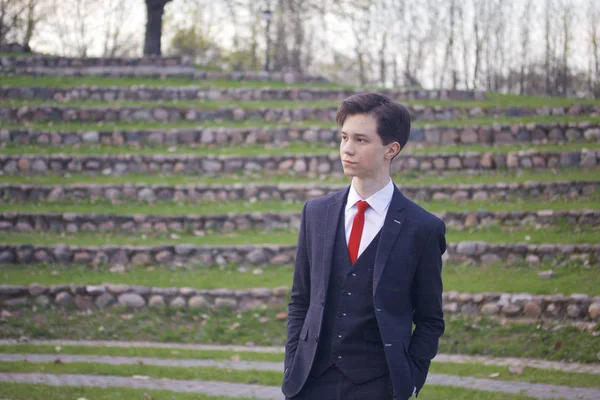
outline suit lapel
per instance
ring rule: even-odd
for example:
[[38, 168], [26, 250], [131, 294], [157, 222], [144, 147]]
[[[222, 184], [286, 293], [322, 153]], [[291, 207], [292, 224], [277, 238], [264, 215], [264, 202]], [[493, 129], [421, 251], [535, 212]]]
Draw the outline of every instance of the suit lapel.
[[325, 238], [322, 257], [323, 273], [323, 290], [321, 300], [325, 301], [328, 288], [329, 279], [332, 267], [334, 246], [339, 221], [341, 213], [349, 192], [350, 186], [347, 187], [347, 188], [336, 193], [332, 200], [328, 205], [324, 221], [326, 229], [329, 231]]
[[404, 211], [406, 200], [397, 187], [394, 184], [394, 191], [384, 224], [381, 231], [381, 235], [376, 254], [375, 260], [373, 282], [373, 293], [375, 294], [389, 255], [404, 225], [406, 216], [404, 215]]

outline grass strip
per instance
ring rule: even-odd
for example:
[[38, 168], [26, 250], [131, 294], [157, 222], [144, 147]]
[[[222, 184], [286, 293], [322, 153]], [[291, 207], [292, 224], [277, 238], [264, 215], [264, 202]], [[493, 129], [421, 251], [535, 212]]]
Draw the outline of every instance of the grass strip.
[[70, 345], [60, 346], [46, 345], [16, 344], [14, 345], [0, 345], [0, 353], [7, 354], [55, 354], [59, 358], [61, 354], [78, 355], [90, 355], [140, 358], [141, 357], [160, 358], [182, 360], [215, 360], [224, 361], [231, 360], [239, 357], [239, 361], [264, 362], [284, 362], [284, 353], [249, 352], [240, 352], [217, 350], [204, 350], [168, 348], [126, 347], [96, 346], [82, 346]]
[[288, 83], [281, 81], [252, 81], [219, 79], [213, 80], [206, 80], [182, 77], [151, 78], [145, 77], [124, 77], [120, 78], [97, 76], [75, 77], [11, 75], [2, 77], [2, 86], [19, 87], [36, 87], [69, 88], [80, 86], [115, 87], [141, 86], [163, 88], [184, 87], [189, 86], [203, 88], [230, 89], [235, 88], [260, 88], [264, 89], [273, 88], [283, 89], [287, 88], [322, 89], [353, 89], [353, 86], [333, 83]]
[[[254, 202], [246, 200], [212, 201], [207, 201], [200, 204], [184, 202], [180, 203], [173, 201], [162, 201], [154, 203], [140, 203], [131, 201], [115, 204], [103, 199], [96, 201], [87, 199], [81, 200], [69, 199], [35, 202], [12, 202], [8, 199], [2, 206], [2, 212], [35, 213], [100, 213], [112, 215], [130, 215], [137, 214], [183, 216], [192, 215], [291, 212], [300, 213], [304, 202], [294, 201], [258, 201]], [[481, 210], [496, 212], [502, 211], [573, 210], [600, 209], [600, 193], [591, 196], [567, 200], [559, 198], [541, 202], [538, 198], [520, 198], [510, 202], [504, 201], [483, 200], [463, 202], [454, 202], [450, 200], [436, 201], [419, 201], [418, 204], [430, 212], [475, 212]]]
[[[131, 389], [114, 387], [108, 388], [74, 387], [56, 387], [48, 385], [34, 384], [3, 383], [0, 387], [0, 396], [8, 397], [12, 400], [56, 400], [86, 398], [97, 400], [219, 400], [234, 400], [234, 398], [215, 396], [210, 396], [194, 393], [179, 393], [162, 390]], [[433, 385], [426, 385], [418, 395], [424, 400], [442, 399], [447, 400], [535, 400], [535, 398], [523, 395], [496, 393], [485, 391]], [[235, 397], [235, 400], [248, 400], [248, 398]]]
[[[239, 107], [247, 109], [270, 108], [293, 108], [308, 107], [315, 108], [339, 106], [340, 101], [323, 101], [275, 100], [253, 101], [221, 100], [184, 100], [152, 101], [114, 101], [110, 102], [93, 100], [83, 101], [73, 101], [61, 102], [53, 100], [35, 99], [11, 99], [7, 100], [0, 100], [0, 106], [11, 106], [15, 107], [48, 105], [52, 106], [91, 107], [117, 106], [122, 107], [148, 107], [169, 106], [192, 107], [206, 109], [216, 109], [224, 107]], [[402, 100], [401, 102], [408, 105], [420, 105], [428, 107], [479, 108], [492, 108], [496, 107], [511, 108], [567, 107], [578, 104], [583, 105], [600, 105], [600, 99], [589, 99], [554, 97], [507, 95], [496, 93], [489, 93], [486, 100], [423, 100], [419, 99], [409, 100]]]
[[[24, 336], [34, 339], [110, 340], [151, 341], [173, 343], [194, 343], [221, 344], [282, 346], [286, 338], [286, 321], [277, 320], [276, 316], [285, 307], [239, 312], [224, 310], [208, 310], [200, 315], [197, 311], [165, 309], [161, 310], [147, 309], [135, 312], [119, 307], [108, 310], [97, 310], [91, 313], [76, 313], [71, 310], [48, 309], [41, 313], [26, 307], [16, 312], [0, 325], [0, 338], [17, 338]], [[572, 362], [598, 363], [597, 354], [600, 350], [600, 343], [593, 333], [563, 323], [548, 321], [538, 324], [529, 324], [478, 317], [458, 316], [446, 316], [446, 330], [440, 341], [439, 353], [479, 355], [498, 357], [523, 357]], [[600, 326], [596, 326], [594, 332], [600, 332]]]
[[[123, 154], [144, 155], [160, 155], [164, 154], [205, 156], [209, 155], [246, 156], [296, 154], [326, 154], [338, 152], [338, 146], [330, 143], [305, 143], [295, 142], [285, 146], [279, 147], [256, 145], [217, 147], [183, 146], [138, 146], [88, 145], [66, 146], [16, 145], [7, 145], [0, 148], [4, 155], [20, 155], [24, 154], [45, 155], [67, 154], [74, 155], [119, 155]], [[503, 154], [521, 151], [552, 152], [562, 152], [600, 149], [600, 143], [568, 143], [562, 144], [497, 145], [492, 147], [483, 145], [471, 145], [433, 146], [408, 148], [401, 153], [400, 157], [415, 154], [460, 154], [469, 152]]]
[[[185, 233], [172, 233], [168, 234], [152, 233], [134, 235], [130, 234], [107, 232], [100, 233], [88, 232], [70, 233], [64, 232], [58, 233], [48, 232], [12, 233], [0, 232], [0, 243], [16, 244], [27, 243], [34, 243], [41, 245], [64, 244], [82, 246], [119, 245], [133, 245], [190, 244], [206, 246], [223, 245], [261, 245], [265, 244], [284, 245], [296, 244], [298, 231], [290, 229], [273, 229], [269, 231], [254, 230], [240, 230], [228, 233], [219, 233], [205, 232], [204, 236]], [[483, 241], [491, 243], [529, 243], [533, 244], [550, 243], [577, 244], [598, 242], [598, 234], [600, 227], [588, 226], [579, 226], [567, 223], [538, 227], [507, 227], [495, 225], [474, 227], [460, 231], [448, 229], [446, 236], [447, 242], [475, 241]]]
[[[0, 272], [0, 276], [3, 284], [24, 285], [35, 283], [45, 285], [71, 284], [82, 285], [97, 285], [112, 283], [158, 287], [193, 287], [199, 289], [213, 289], [220, 288], [239, 289], [289, 287], [292, 282], [293, 269], [292, 265], [242, 268], [234, 265], [208, 267], [190, 264], [185, 267], [137, 266], [130, 267], [124, 272], [117, 273], [111, 272], [108, 267], [100, 267], [93, 269], [80, 265], [63, 265], [50, 263], [24, 266], [5, 265]], [[573, 261], [558, 268], [549, 261], [538, 266], [515, 265], [509, 266], [499, 263], [491, 265], [467, 265], [454, 262], [445, 264], [442, 272], [444, 290], [468, 293], [499, 292], [541, 294], [550, 295], [560, 293], [566, 294], [585, 293], [592, 296], [600, 294], [600, 289], [596, 283], [600, 281], [600, 268], [589, 268]], [[548, 280], [538, 279], [538, 272], [553, 269], [557, 276]]]
[[[139, 357], [172, 359], [179, 360], [217, 360], [228, 361], [234, 358], [244, 361], [283, 362], [284, 358], [284, 353], [275, 353], [239, 352], [216, 350], [206, 350], [155, 348], [147, 348], [99, 346], [80, 346], [68, 345], [64, 346], [18, 344], [14, 345], [0, 345], [0, 353], [7, 354], [54, 354], [58, 359], [62, 354], [77, 355], [91, 355], [140, 358]], [[500, 380], [515, 380], [536, 383], [544, 383], [577, 387], [600, 387], [596, 374], [553, 370], [527, 366], [523, 369], [523, 374], [512, 375], [507, 366], [501, 366], [485, 365], [477, 363], [443, 363], [434, 361], [430, 368], [430, 373], [436, 373], [479, 378], [487, 378], [494, 373], [500, 373]]]
[[[105, 131], [148, 130], [192, 129], [201, 128], [214, 128], [218, 127], [227, 128], [268, 129], [279, 127], [304, 128], [312, 127], [333, 129], [337, 127], [335, 123], [316, 120], [271, 123], [248, 120], [242, 121], [215, 121], [189, 122], [185, 121], [163, 122], [126, 121], [118, 122], [69, 122], [59, 121], [37, 122], [27, 121], [19, 124], [0, 122], [0, 129], [26, 129], [40, 131], [88, 131], [92, 130]], [[586, 122], [595, 124], [600, 123], [600, 117], [594, 116], [575, 116], [565, 115], [559, 116], [502, 117], [470, 118], [447, 120], [415, 121], [410, 125], [414, 128], [423, 128], [427, 126], [450, 127], [479, 126], [489, 126], [495, 124], [508, 124], [512, 125], [525, 124], [579, 123]]]
[[[64, 176], [52, 175], [39, 175], [35, 176], [13, 175], [2, 176], [1, 182], [9, 184], [33, 184], [60, 185], [81, 183], [108, 184], [125, 184], [129, 183], [161, 185], [210, 184], [221, 185], [241, 183], [246, 184], [337, 184], [348, 185], [352, 181], [348, 178], [335, 178], [324, 176], [317, 179], [313, 178], [288, 176], [268, 177], [260, 175], [252, 176], [240, 174], [231, 174], [215, 177], [183, 175], [163, 175], [131, 174], [117, 176], [111, 175], [91, 175], [79, 173]], [[504, 170], [484, 171], [477, 173], [446, 173], [426, 174], [416, 171], [407, 171], [400, 174], [393, 174], [392, 178], [401, 190], [403, 185], [476, 184], [512, 183], [537, 182], [578, 181], [600, 180], [600, 171], [593, 170], [573, 168], [569, 169], [535, 171], [531, 170], [513, 171]]]
[[163, 378], [181, 380], [220, 381], [247, 384], [254, 384], [270, 386], [277, 386], [281, 384], [284, 375], [280, 372], [270, 371], [225, 369], [212, 367], [172, 367], [134, 364], [118, 365], [95, 363], [41, 363], [19, 362], [0, 362], [0, 373], [39, 373], [62, 374], [85, 374], [105, 376], [112, 376], [131, 377], [135, 375], [147, 376], [157, 379]]
[[3, 382], [0, 386], [0, 396], [13, 400], [62, 400], [69, 399], [118, 400], [253, 400], [250, 398], [215, 396], [211, 396], [199, 393], [180, 393], [164, 390], [129, 389], [131, 388], [113, 387], [103, 388], [97, 387], [55, 386], [40, 384], [28, 384], [8, 382]]
[[[64, 374], [90, 374], [106, 376], [115, 376], [130, 377], [134, 375], [148, 376], [155, 379], [162, 378], [184, 380], [222, 381], [238, 383], [276, 386], [280, 384], [284, 376], [280, 371], [240, 370], [217, 367], [190, 367], [160, 366], [143, 364], [143, 360], [137, 363], [117, 365], [110, 364], [79, 362], [60, 363], [60, 354], [57, 354], [55, 363], [7, 362], [0, 362], [0, 373], [41, 373]], [[600, 388], [600, 382], [595, 374], [557, 371], [526, 367], [521, 374], [511, 374], [507, 366], [489, 366], [478, 364], [446, 363], [439, 363], [433, 362], [430, 369], [430, 373], [438, 373], [464, 377], [489, 379], [491, 374], [500, 374], [496, 379], [502, 381], [511, 381], [548, 384], [575, 387]]]
[[102, 284], [106, 282], [157, 287], [190, 287], [208, 289], [226, 288], [233, 289], [262, 288], [273, 288], [291, 285], [293, 270], [292, 266], [273, 266], [238, 269], [234, 266], [216, 267], [203, 267], [192, 265], [185, 267], [161, 267], [157, 266], [145, 267], [139, 266], [127, 268], [124, 273], [111, 273], [108, 268], [100, 268], [96, 270], [92, 270], [84, 266], [68, 266], [48, 264], [24, 267], [4, 266], [0, 271], [3, 284], [12, 284], [19, 285], [31, 283], [42, 283], [47, 285], [61, 284], [66, 282], [85, 285], [92, 284]]

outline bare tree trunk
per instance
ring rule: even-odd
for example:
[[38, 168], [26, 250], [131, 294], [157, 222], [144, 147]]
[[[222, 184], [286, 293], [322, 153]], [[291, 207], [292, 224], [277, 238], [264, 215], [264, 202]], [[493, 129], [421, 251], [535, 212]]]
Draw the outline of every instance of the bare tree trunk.
[[455, 74], [454, 49], [454, 41], [455, 15], [456, 7], [455, 0], [450, 0], [449, 11], [449, 30], [448, 41], [446, 45], [445, 55], [443, 62], [442, 70], [439, 83], [439, 89], [443, 88], [446, 74], [448, 70], [448, 62], [451, 61], [451, 66], [450, 70], [452, 75], [453, 85], [455, 84]]
[[594, 4], [595, 0], [590, 0], [589, 5], [589, 17], [590, 29], [589, 33], [590, 39], [590, 43], [593, 56], [593, 66], [592, 70], [595, 72], [590, 71], [590, 78], [591, 82], [590, 89], [595, 97], [600, 97], [600, 62], [599, 41], [600, 43], [598, 26], [600, 14]]
[[386, 63], [385, 54], [387, 38], [387, 32], [384, 32], [381, 43], [381, 46], [379, 52], [379, 69], [381, 85], [385, 88], [386, 82]]
[[570, 6], [571, 5], [563, 4], [562, 8], [563, 36], [563, 58], [562, 62], [563, 76], [563, 88], [562, 92], [563, 96], [568, 96], [569, 80], [569, 72], [568, 61], [570, 54], [570, 29], [572, 14]]
[[532, 0], [528, 0], [525, 6], [521, 19], [521, 63], [519, 79], [519, 93], [523, 96], [525, 93], [525, 72], [528, 67], [528, 57], [529, 51], [531, 16]]
[[545, 63], [546, 95], [552, 95], [551, 84], [551, 36], [550, 32], [551, 28], [551, 23], [550, 19], [551, 13], [550, 9], [551, 5], [551, 0], [546, 0], [545, 15]]
[[476, 90], [478, 86], [478, 77], [480, 69], [481, 60], [482, 44], [482, 40], [481, 36], [479, 23], [483, 15], [482, 11], [484, 8], [478, 0], [474, 0], [473, 3], [474, 14], [473, 19], [473, 25], [475, 40], [475, 54], [472, 84], [474, 90]]
[[147, 9], [147, 18], [145, 40], [144, 51], [144, 55], [161, 55], [162, 18], [165, 6], [170, 0], [145, 0]]

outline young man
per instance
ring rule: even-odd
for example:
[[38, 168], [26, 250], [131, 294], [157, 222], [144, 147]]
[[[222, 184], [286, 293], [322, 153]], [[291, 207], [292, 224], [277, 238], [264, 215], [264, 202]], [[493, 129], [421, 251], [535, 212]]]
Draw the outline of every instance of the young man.
[[419, 392], [425, 381], [430, 362], [437, 352], [439, 338], [444, 332], [442, 305], [441, 257], [446, 248], [444, 223], [403, 196], [390, 178], [390, 163], [406, 144], [410, 129], [410, 115], [406, 109], [385, 96], [373, 93], [353, 95], [343, 101], [337, 112], [336, 120], [341, 127], [340, 154], [345, 174], [352, 177], [352, 184], [341, 191], [308, 201], [303, 207], [289, 310], [288, 332], [282, 390], [286, 398], [308, 400], [404, 400]]

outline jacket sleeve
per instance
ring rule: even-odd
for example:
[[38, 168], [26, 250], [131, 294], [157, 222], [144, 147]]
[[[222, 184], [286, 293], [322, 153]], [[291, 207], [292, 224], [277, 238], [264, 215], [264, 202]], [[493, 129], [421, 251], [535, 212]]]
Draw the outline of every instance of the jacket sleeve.
[[431, 360], [437, 354], [439, 339], [445, 330], [442, 302], [442, 256], [446, 249], [445, 230], [445, 224], [440, 220], [437, 225], [432, 229], [421, 252], [411, 289], [411, 298], [414, 309], [413, 320], [415, 327], [409, 349], [410, 360], [412, 364], [412, 372], [417, 394], [425, 382]]
[[286, 373], [291, 366], [296, 350], [301, 330], [306, 316], [310, 301], [310, 264], [308, 255], [306, 225], [306, 213], [307, 203], [305, 203], [302, 212], [300, 229], [298, 239], [290, 301], [288, 305], [288, 313], [287, 338], [285, 348], [284, 370]]

